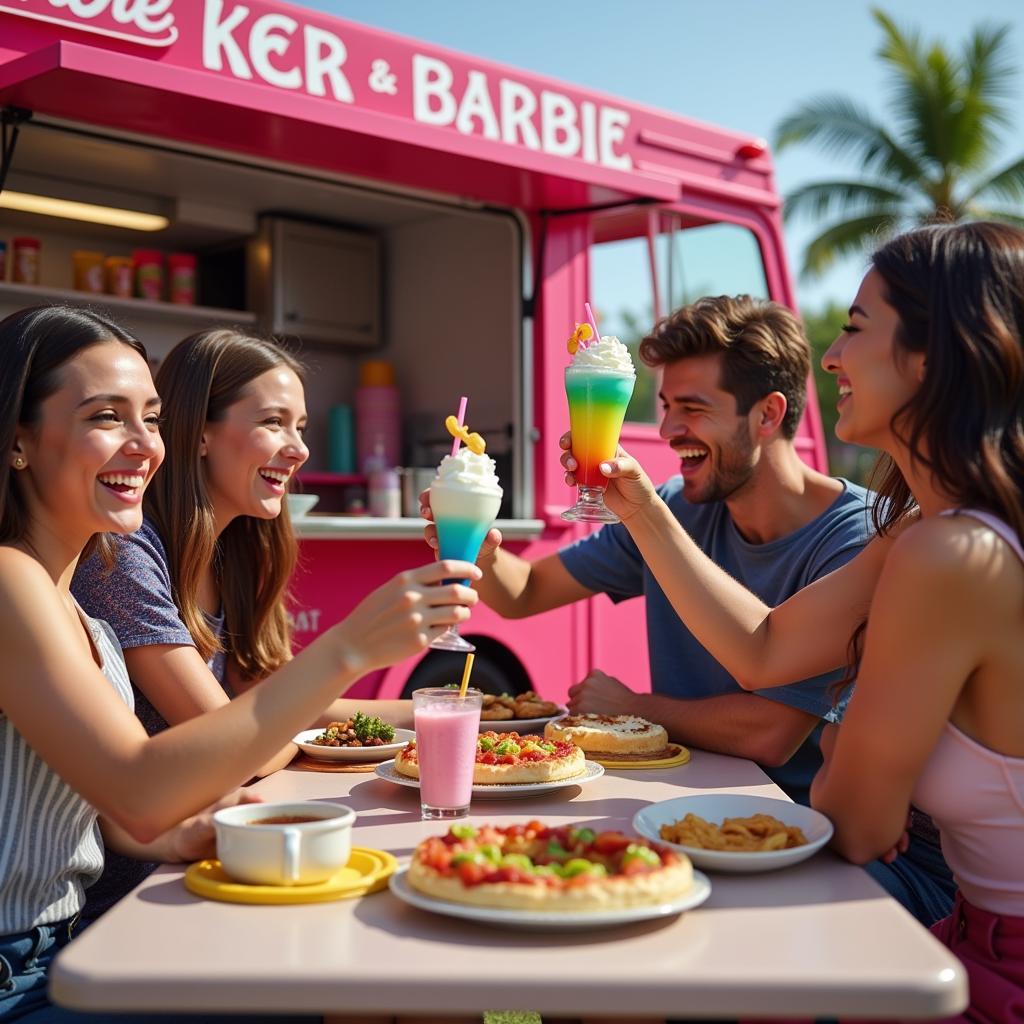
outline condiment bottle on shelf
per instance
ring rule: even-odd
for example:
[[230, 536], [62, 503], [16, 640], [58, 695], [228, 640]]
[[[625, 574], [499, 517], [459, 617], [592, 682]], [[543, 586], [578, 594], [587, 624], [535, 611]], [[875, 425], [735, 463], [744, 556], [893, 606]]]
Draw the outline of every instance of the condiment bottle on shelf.
[[381, 445], [386, 465], [394, 467], [401, 463], [400, 412], [398, 392], [394, 384], [394, 371], [391, 363], [384, 360], [373, 360], [362, 363], [360, 370], [360, 384], [355, 393], [355, 410], [357, 449], [357, 464], [361, 471], [368, 472], [367, 460], [374, 457], [376, 446]]
[[376, 517], [397, 518], [401, 517], [401, 487], [400, 478], [396, 468], [386, 459], [382, 442], [378, 441], [375, 446], [375, 452], [366, 460], [368, 504], [369, 515]]
[[40, 242], [37, 238], [25, 237], [14, 237], [12, 241], [12, 272], [11, 277], [13, 282], [32, 285], [38, 285], [40, 281]]

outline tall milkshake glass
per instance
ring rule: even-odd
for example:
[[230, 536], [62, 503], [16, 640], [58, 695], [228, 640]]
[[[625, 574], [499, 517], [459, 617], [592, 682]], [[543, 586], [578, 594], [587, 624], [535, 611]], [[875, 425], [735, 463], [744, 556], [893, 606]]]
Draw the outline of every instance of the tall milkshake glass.
[[608, 480], [600, 472], [599, 463], [614, 458], [624, 417], [635, 385], [635, 372], [629, 352], [618, 338], [605, 336], [576, 352], [573, 361], [565, 370], [565, 386], [569, 406], [572, 454], [578, 464], [575, 473], [578, 486], [577, 503], [561, 514], [564, 520], [591, 522], [619, 522], [618, 518], [603, 502]]
[[[496, 474], [494, 460], [484, 454], [478, 454], [463, 446], [456, 454], [444, 456], [430, 489], [430, 501], [438, 536], [440, 558], [475, 562], [481, 546], [499, 511], [503, 493]], [[457, 628], [452, 626], [429, 645], [436, 649], [467, 652], [475, 650], [474, 646], [460, 637]]]
[[468, 814], [471, 798], [482, 702], [482, 691], [469, 688], [463, 696], [457, 689], [443, 688], [417, 689], [412, 693], [417, 757], [419, 765], [421, 810], [423, 819], [450, 819], [464, 817]]

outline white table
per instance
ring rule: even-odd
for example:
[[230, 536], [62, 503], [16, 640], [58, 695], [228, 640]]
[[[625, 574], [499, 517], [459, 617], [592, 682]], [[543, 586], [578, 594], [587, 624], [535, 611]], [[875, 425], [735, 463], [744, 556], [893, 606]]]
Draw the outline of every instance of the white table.
[[[712, 875], [713, 893], [704, 906], [672, 919], [580, 933], [542, 934], [486, 927], [409, 908], [386, 891], [354, 901], [288, 906], [233, 905], [202, 900], [184, 890], [181, 869], [162, 868], [67, 948], [55, 962], [51, 990], [56, 1002], [82, 1010], [259, 1011], [425, 1015], [519, 1008], [560, 1016], [775, 1016], [942, 1017], [960, 1012], [968, 1002], [965, 974], [958, 961], [862, 871], [825, 852], [782, 872], [743, 876]], [[651, 801], [723, 789], [779, 797], [783, 794], [751, 762], [696, 751], [689, 765], [656, 771], [611, 771], [591, 784], [525, 800], [474, 802], [472, 821], [502, 823], [528, 820], [628, 828], [634, 812]], [[267, 800], [306, 798], [343, 800], [358, 811], [354, 843], [389, 850], [405, 862], [419, 840], [444, 828], [419, 821], [418, 792], [361, 774], [332, 774], [285, 770], [257, 784]]]

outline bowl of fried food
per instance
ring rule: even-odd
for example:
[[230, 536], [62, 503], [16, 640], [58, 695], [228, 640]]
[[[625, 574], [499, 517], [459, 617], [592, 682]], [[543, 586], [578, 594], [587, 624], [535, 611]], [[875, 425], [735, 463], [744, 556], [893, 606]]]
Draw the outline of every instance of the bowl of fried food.
[[358, 711], [344, 722], [339, 721], [331, 722], [325, 728], [304, 730], [292, 739], [306, 755], [315, 759], [329, 761], [344, 761], [365, 763], [388, 760], [393, 757], [416, 736], [412, 730], [395, 728], [381, 719]]
[[548, 722], [567, 713], [567, 708], [542, 698], [531, 690], [518, 694], [484, 694], [481, 713], [481, 731], [514, 731], [520, 733], [538, 731]]
[[818, 811], [786, 800], [739, 794], [724, 793], [675, 798], [648, 805], [634, 816], [633, 825], [637, 832], [647, 838], [686, 853], [697, 866], [711, 871], [741, 873], [768, 871], [787, 867], [809, 858], [832, 838], [832, 823]]

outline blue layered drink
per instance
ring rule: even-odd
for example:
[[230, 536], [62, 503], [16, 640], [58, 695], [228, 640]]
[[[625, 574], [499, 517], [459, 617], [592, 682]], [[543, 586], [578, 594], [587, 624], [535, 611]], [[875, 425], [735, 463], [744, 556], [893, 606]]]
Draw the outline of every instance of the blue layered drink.
[[[495, 469], [495, 461], [485, 454], [478, 454], [464, 445], [453, 455], [446, 455], [440, 464], [430, 489], [430, 503], [437, 530], [440, 558], [475, 562], [482, 544], [498, 513], [503, 495]], [[468, 651], [474, 648], [457, 635], [453, 627], [432, 643], [432, 647], [450, 650]]]

